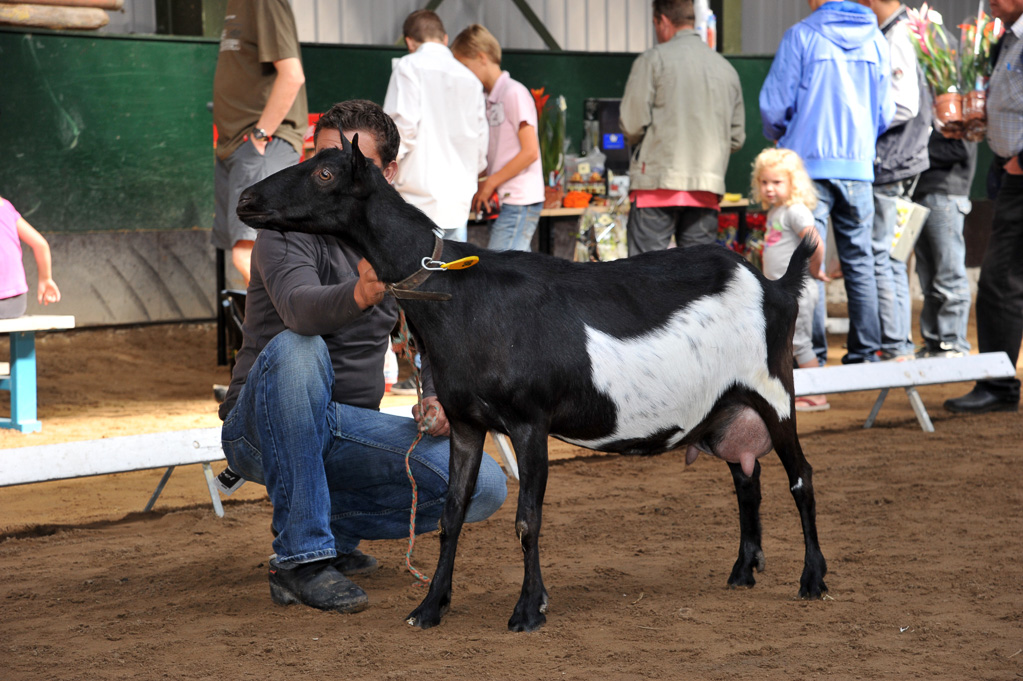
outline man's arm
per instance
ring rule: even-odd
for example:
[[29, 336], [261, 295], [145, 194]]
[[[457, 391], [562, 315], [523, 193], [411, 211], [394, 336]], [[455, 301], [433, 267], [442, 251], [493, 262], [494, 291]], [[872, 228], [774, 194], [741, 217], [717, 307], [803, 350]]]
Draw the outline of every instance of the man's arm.
[[736, 73], [734, 86], [735, 90], [734, 102], [731, 125], [731, 144], [730, 148], [732, 153], [738, 151], [743, 145], [746, 139], [745, 126], [745, 115], [744, 100], [738, 75]]
[[270, 231], [263, 231], [255, 242], [252, 261], [254, 271], [258, 270], [268, 295], [286, 327], [301, 335], [311, 336], [332, 333], [360, 316], [363, 312], [356, 299], [355, 291], [360, 282], [359, 276], [353, 271], [350, 279], [331, 285], [322, 285], [317, 268], [322, 246], [319, 238], [293, 234], [285, 235]]
[[[272, 136], [287, 114], [305, 82], [304, 72], [301, 62], [298, 58], [286, 58], [273, 62], [277, 73], [271, 92], [261, 115], [255, 127], [264, 129], [270, 137]], [[266, 142], [251, 140], [261, 154], [265, 151]]]
[[620, 118], [619, 125], [629, 144], [634, 147], [641, 142], [652, 119], [652, 104], [654, 100], [655, 92], [652, 69], [651, 58], [648, 54], [644, 53], [635, 60], [631, 69], [620, 105]]
[[759, 101], [764, 137], [775, 142], [785, 135], [789, 124], [797, 109], [797, 93], [802, 74], [802, 56], [796, 48], [797, 37], [796, 28], [792, 27], [787, 31], [779, 47], [759, 95]]
[[919, 113], [920, 95], [920, 85], [918, 77], [918, 63], [916, 53], [904, 21], [892, 29], [896, 32], [891, 43], [891, 67], [892, 79], [891, 83], [892, 95], [895, 106], [895, 114], [891, 124], [893, 127], [911, 120]]
[[880, 70], [878, 81], [879, 104], [877, 134], [879, 136], [892, 126], [896, 111], [896, 106], [892, 91], [891, 80], [891, 63], [886, 40], [881, 36], [878, 41], [878, 53], [880, 64]]
[[408, 64], [400, 61], [392, 72], [385, 97], [383, 109], [394, 121], [399, 132], [401, 140], [396, 160], [400, 163], [405, 156], [414, 149], [421, 116], [420, 103], [420, 89], [418, 81]]

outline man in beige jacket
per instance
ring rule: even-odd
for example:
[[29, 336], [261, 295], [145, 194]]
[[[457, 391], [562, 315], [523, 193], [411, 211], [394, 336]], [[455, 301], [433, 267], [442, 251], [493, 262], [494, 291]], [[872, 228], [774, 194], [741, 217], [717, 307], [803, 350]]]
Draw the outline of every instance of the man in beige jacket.
[[621, 103], [620, 126], [633, 150], [630, 166], [631, 206], [627, 228], [629, 255], [668, 248], [673, 235], [679, 248], [715, 242], [720, 199], [725, 191], [725, 175], [730, 155], [742, 147], [745, 140], [745, 112], [738, 73], [724, 58], [704, 44], [694, 29], [695, 14], [692, 0], [653, 0], [653, 18], [658, 45], [641, 54], [633, 65]]

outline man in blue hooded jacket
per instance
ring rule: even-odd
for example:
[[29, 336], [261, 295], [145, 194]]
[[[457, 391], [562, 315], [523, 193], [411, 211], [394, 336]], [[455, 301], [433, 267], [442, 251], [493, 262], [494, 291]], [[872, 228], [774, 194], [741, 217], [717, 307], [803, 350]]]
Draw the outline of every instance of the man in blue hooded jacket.
[[[819, 202], [814, 212], [821, 239], [827, 237], [827, 218], [831, 216], [848, 299], [850, 325], [847, 354], [842, 363], [876, 361], [881, 342], [872, 240], [874, 210], [872, 186], [877, 137], [888, 128], [896, 112], [890, 89], [891, 74], [888, 45], [871, 10], [849, 0], [808, 0], [813, 14], [786, 31], [759, 96], [765, 137], [799, 154], [816, 186]], [[814, 322], [814, 345], [821, 363], [826, 359], [827, 345], [824, 331], [825, 297], [822, 293]]]

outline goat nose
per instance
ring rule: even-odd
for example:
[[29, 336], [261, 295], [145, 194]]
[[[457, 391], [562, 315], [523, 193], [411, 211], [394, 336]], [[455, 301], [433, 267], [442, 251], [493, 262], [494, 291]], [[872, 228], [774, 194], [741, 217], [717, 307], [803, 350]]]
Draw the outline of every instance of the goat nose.
[[243, 207], [250, 203], [254, 198], [252, 194], [249, 190], [245, 190], [239, 198], [238, 205], [239, 208]]

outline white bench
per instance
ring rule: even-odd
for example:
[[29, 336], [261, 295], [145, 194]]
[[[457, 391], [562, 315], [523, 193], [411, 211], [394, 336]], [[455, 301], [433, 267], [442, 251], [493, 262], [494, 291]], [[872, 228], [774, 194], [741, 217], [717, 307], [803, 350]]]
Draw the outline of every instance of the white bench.
[[0, 370], [0, 389], [9, 391], [11, 396], [11, 416], [7, 418], [0, 418], [0, 428], [16, 429], [22, 432], [32, 432], [41, 430], [41, 423], [37, 418], [37, 384], [35, 346], [35, 332], [39, 331], [72, 329], [76, 325], [74, 316], [30, 315], [13, 319], [0, 320], [0, 334], [10, 334], [10, 362], [5, 371]]
[[150, 511], [176, 466], [202, 463], [214, 511], [221, 518], [224, 514], [210, 462], [224, 460], [221, 444], [221, 427], [217, 427], [157, 433], [17, 448], [0, 451], [4, 461], [0, 468], [0, 487], [40, 482], [161, 468], [167, 469], [144, 510]]
[[890, 388], [904, 388], [920, 424], [924, 432], [934, 432], [934, 427], [916, 389], [917, 386], [1010, 377], [1015, 376], [1016, 371], [1005, 352], [993, 352], [966, 356], [958, 358], [933, 358], [909, 360], [901, 362], [892, 361], [794, 370], [794, 392], [797, 397], [801, 396], [875, 390], [881, 391], [863, 427], [871, 428]]

